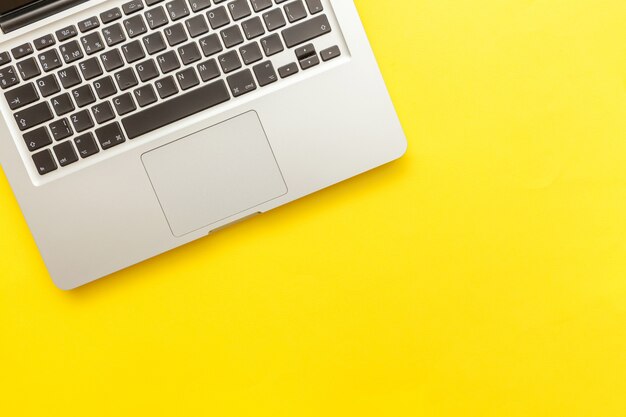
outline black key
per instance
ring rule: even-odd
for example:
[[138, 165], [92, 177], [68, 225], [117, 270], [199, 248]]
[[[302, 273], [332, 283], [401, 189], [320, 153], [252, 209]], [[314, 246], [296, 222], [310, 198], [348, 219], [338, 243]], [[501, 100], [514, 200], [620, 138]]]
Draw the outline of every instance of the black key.
[[118, 114], [121, 116], [136, 110], [136, 106], [130, 93], [125, 93], [113, 99], [113, 103]]
[[239, 51], [243, 60], [246, 65], [248, 65], [261, 60], [263, 56], [262, 52], [259, 46], [256, 42], [248, 44], [239, 48]]
[[126, 90], [135, 86], [139, 83], [133, 69], [131, 68], [125, 68], [115, 74], [115, 78], [119, 89], [122, 91]]
[[64, 93], [51, 99], [51, 102], [55, 112], [58, 116], [69, 113], [75, 109], [74, 104], [71, 99], [68, 93]]
[[55, 75], [51, 74], [41, 78], [36, 82], [40, 92], [43, 97], [47, 97], [60, 91], [60, 86], [57, 80]]
[[175, 52], [169, 51], [157, 57], [157, 61], [161, 69], [161, 72], [165, 74], [177, 69], [180, 68], [180, 63]]
[[191, 0], [190, 3], [193, 12], [198, 12], [203, 10], [209, 8], [211, 4], [211, 0]]
[[120, 24], [116, 23], [103, 29], [102, 33], [106, 42], [108, 46], [113, 46], [123, 42], [126, 40], [126, 36]]
[[255, 12], [259, 12], [266, 9], [271, 7], [272, 5], [272, 0], [251, 0], [252, 6]]
[[100, 55], [100, 58], [106, 70], [110, 72], [123, 66], [124, 62], [120, 52], [116, 49], [112, 49]]
[[220, 55], [218, 60], [221, 66], [224, 73], [228, 73], [236, 70], [241, 68], [242, 64], [240, 60], [236, 51], [230, 51], [226, 53], [221, 55]]
[[99, 19], [95, 16], [92, 17], [79, 22], [78, 25], [79, 30], [83, 33], [93, 30], [100, 26]]
[[50, 150], [47, 149], [33, 155], [32, 158], [35, 164], [37, 170], [40, 175], [44, 175], [57, 169], [57, 165], [54, 159]]
[[18, 87], [5, 93], [5, 97], [8, 103], [11, 110], [15, 110], [24, 106], [32, 103], [38, 100], [40, 98], [32, 82], [28, 84]]
[[[204, 16], [202, 15], [197, 15], [185, 21], [185, 24], [189, 33], [192, 38], [199, 36], [209, 31], [208, 25]], [[192, 8], [194, 3], [192, 1]]]
[[50, 34], [48, 34], [34, 40], [34, 43], [35, 47], [38, 51], [41, 50], [45, 49], [55, 44], [56, 43], [54, 37]]
[[190, 13], [187, 4], [186, 0], [174, 0], [166, 3], [166, 8], [170, 17], [172, 21], [176, 21], [189, 15]]
[[115, 114], [112, 105], [107, 101], [94, 105], [91, 109], [95, 119], [98, 124], [101, 124], [109, 121], [115, 118]]
[[230, 21], [228, 13], [223, 5], [217, 8], [209, 11], [208, 10], [207, 15], [211, 28], [215, 30], [224, 26], [229, 25]]
[[257, 79], [258, 83], [261, 87], [268, 85], [277, 81], [278, 78], [274, 69], [273, 65], [271, 61], [266, 61], [253, 67], [253, 70]]
[[325, 49], [320, 52], [321, 59], [325, 62], [331, 60], [340, 56], [341, 52], [338, 46], [332, 46], [332, 47]]
[[291, 63], [286, 65], [279, 68], [278, 69], [279, 74], [281, 78], [286, 78], [299, 72], [299, 71], [298, 67], [296, 63]]
[[145, 0], [147, 6], [151, 6], [158, 3], [162, 2], [164, 0]]
[[4, 89], [9, 88], [19, 83], [19, 79], [13, 66], [7, 66], [9, 67], [0, 68], [0, 86]]
[[315, 14], [320, 12], [323, 11], [323, 6], [321, 0], [304, 0], [307, 4], [310, 14]]
[[281, 9], [277, 8], [269, 11], [263, 14], [263, 19], [268, 30], [273, 31], [285, 26], [286, 25], [286, 21], [283, 14]]
[[83, 58], [83, 54], [78, 42], [74, 40], [60, 46], [59, 48], [65, 62], [69, 64]]
[[144, 37], [143, 42], [148, 54], [152, 55], [165, 49], [166, 49], [165, 41], [161, 33], [157, 32]]
[[147, 28], [143, 18], [141, 15], [136, 15], [124, 21], [124, 25], [129, 37], [132, 38], [143, 34], [147, 32]]
[[161, 27], [165, 25], [169, 22], [167, 15], [163, 7], [158, 7], [153, 9], [146, 12], [145, 15], [146, 20], [150, 29], [155, 29]]
[[0, 66], [2, 66], [12, 61], [10, 54], [7, 52], [0, 52]]
[[317, 53], [313, 44], [308, 44], [301, 47], [295, 49], [295, 54], [298, 60], [301, 60], [309, 57]]
[[89, 80], [99, 76], [103, 74], [103, 71], [101, 67], [98, 59], [94, 57], [80, 63], [79, 66], [85, 80]]
[[95, 103], [96, 99], [92, 89], [90, 85], [84, 85], [72, 90], [72, 95], [78, 107], [83, 107], [90, 104]]
[[265, 32], [261, 19], [258, 17], [254, 17], [241, 23], [243, 31], [245, 35], [248, 40], [255, 38], [264, 34]]
[[239, 27], [235, 25], [225, 29], [221, 31], [221, 36], [225, 46], [229, 48], [244, 42], [243, 36]]
[[55, 33], [57, 38], [59, 42], [62, 42], [73, 37], [77, 35], [77, 31], [75, 26], [72, 25], [62, 29], [56, 31]]
[[201, 47], [204, 55], [207, 57], [222, 51], [223, 49], [221, 43], [217, 34], [212, 34], [202, 38], [199, 42]]
[[125, 58], [128, 63], [132, 63], [142, 59], [145, 57], [145, 53], [143, 49], [139, 40], [134, 41], [129, 43], [125, 45], [121, 48]]
[[176, 74], [177, 79], [181, 90], [186, 90], [193, 87], [197, 86], [200, 82], [194, 68], [190, 67]]
[[318, 65], [320, 62], [319, 58], [316, 54], [304, 59], [300, 60], [300, 65], [303, 70], [306, 70], [313, 67]]
[[149, 84], [141, 87], [135, 90], [134, 91], [134, 95], [137, 102], [140, 107], [144, 107], [157, 101], [156, 94], [153, 87]]
[[32, 57], [18, 63], [17, 64], [17, 68], [23, 80], [28, 80], [35, 77], [40, 75], [41, 71], [35, 59], [36, 58], [32, 58]]
[[280, 38], [278, 34], [274, 34], [267, 37], [261, 39], [261, 45], [267, 57], [274, 55], [283, 51], [284, 49], [283, 45]]
[[137, 64], [135, 68], [139, 77], [142, 82], [146, 82], [159, 76], [159, 72], [154, 60], [150, 59], [141, 63]]
[[122, 13], [120, 9], [116, 7], [116, 8], [111, 9], [104, 12], [100, 14], [100, 18], [103, 23], [106, 24], [121, 18], [122, 17]]
[[59, 68], [63, 65], [60, 57], [56, 49], [52, 49], [42, 53], [38, 56], [39, 62], [43, 70], [46, 72]]
[[108, 76], [101, 79], [95, 81], [93, 85], [97, 95], [101, 99], [114, 95], [117, 91], [117, 90], [111, 77]]
[[174, 80], [173, 76], [169, 76], [155, 82], [155, 86], [158, 93], [161, 98], [164, 99], [173, 95], [177, 93], [178, 89]]
[[74, 148], [71, 141], [66, 141], [54, 146], [53, 150], [56, 156], [60, 166], [63, 167], [73, 163], [77, 161], [78, 157]]
[[115, 122], [95, 130], [96, 136], [103, 150], [109, 149], [126, 141], [120, 126], [118, 122]]
[[81, 78], [77, 69], [75, 66], [71, 66], [62, 70], [57, 73], [63, 87], [67, 89], [76, 85], [81, 82]]
[[248, 4], [248, 0], [234, 0], [227, 5], [230, 11], [232, 18], [236, 21], [251, 15], [251, 10]]
[[246, 69], [234, 74], [227, 77], [228, 84], [234, 97], [238, 97], [245, 94], [257, 89], [251, 70]]
[[211, 59], [198, 65], [197, 69], [203, 82], [206, 82], [215, 78], [216, 78], [220, 75], [220, 71], [217, 63], [215, 59]]
[[137, 12], [143, 9], [144, 7], [142, 0], [132, 0], [122, 5], [122, 10], [123, 10], [125, 14], [129, 15]]
[[285, 13], [290, 23], [292, 23], [304, 19], [307, 15], [305, 7], [301, 0], [295, 0], [285, 5], [284, 8]]
[[90, 110], [84, 110], [74, 114], [70, 116], [70, 118], [76, 132], [81, 132], [91, 128], [94, 126], [94, 123], [89, 111]]
[[86, 158], [95, 154], [99, 152], [99, 149], [95, 141], [94, 137], [92, 133], [87, 133], [82, 135], [75, 138], [74, 141], [79, 154], [80, 154], [81, 158]]
[[84, 49], [87, 54], [90, 55], [100, 51], [104, 49], [104, 43], [99, 33], [97, 32], [93, 32], [81, 38], [81, 42]]
[[311, 19], [290, 27], [282, 31], [282, 35], [286, 45], [289, 48], [296, 46], [314, 39], [327, 33], [331, 32], [330, 24], [326, 15], [320, 15]]
[[183, 25], [179, 23], [179, 24], [174, 25], [164, 29], [164, 33], [170, 46], [175, 46], [184, 42], [187, 41], [188, 38]]
[[22, 136], [25, 142], [28, 149], [32, 152], [37, 150], [52, 143], [52, 140], [50, 136], [46, 127], [44, 126], [41, 127], [26, 133]]
[[63, 118], [53, 122], [49, 125], [50, 131], [55, 141], [59, 141], [64, 139], [73, 135], [73, 131], [67, 118]]
[[27, 130], [51, 119], [54, 117], [51, 108], [47, 102], [43, 102], [22, 110], [18, 112], [14, 113], [14, 117], [20, 130], [22, 131]]
[[183, 65], [187, 65], [191, 63], [199, 61], [202, 57], [201, 53], [196, 43], [190, 43], [178, 48], [178, 52], [183, 64]]
[[12, 54], [15, 59], [19, 59], [33, 53], [33, 48], [31, 44], [29, 43], [25, 43], [27, 44], [20, 45], [10, 50]]
[[123, 119], [122, 123], [130, 140], [167, 125], [220, 104], [229, 100], [230, 96], [223, 80], [219, 80], [215, 82], [177, 96], [172, 99], [158, 104], [152, 107], [129, 116]]

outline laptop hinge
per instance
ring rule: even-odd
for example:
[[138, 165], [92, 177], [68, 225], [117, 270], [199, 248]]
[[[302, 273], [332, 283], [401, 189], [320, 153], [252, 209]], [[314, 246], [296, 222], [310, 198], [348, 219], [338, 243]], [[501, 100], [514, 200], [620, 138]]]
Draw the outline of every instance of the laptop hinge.
[[8, 13], [0, 17], [0, 28], [5, 34], [13, 31], [60, 12], [74, 6], [90, 0], [37, 0], [23, 7]]

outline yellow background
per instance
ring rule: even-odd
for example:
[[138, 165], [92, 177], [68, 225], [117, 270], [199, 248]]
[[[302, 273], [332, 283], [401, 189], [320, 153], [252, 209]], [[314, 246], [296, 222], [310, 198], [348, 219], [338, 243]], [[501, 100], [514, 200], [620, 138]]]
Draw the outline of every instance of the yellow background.
[[4, 416], [495, 416], [625, 416], [626, 412], [626, 6], [625, 0], [360, 0], [356, 1], [409, 140], [409, 151], [404, 159], [70, 293], [54, 289], [3, 174], [0, 179], [0, 413]]

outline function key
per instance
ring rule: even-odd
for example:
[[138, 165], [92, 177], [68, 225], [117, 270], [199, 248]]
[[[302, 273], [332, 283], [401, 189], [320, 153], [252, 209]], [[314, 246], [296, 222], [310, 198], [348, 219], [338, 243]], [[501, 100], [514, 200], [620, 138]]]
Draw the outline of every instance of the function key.
[[77, 31], [75, 26], [72, 25], [56, 31], [55, 33], [58, 40], [61, 42], [71, 38], [77, 35]]
[[114, 8], [100, 14], [100, 18], [104, 24], [106, 24], [116, 20], [122, 17], [122, 13], [120, 9], [118, 8]]
[[11, 61], [11, 57], [9, 53], [7, 52], [1, 52], [0, 55], [0, 66], [2, 66], [10, 62]]
[[164, 0], [147, 0], [145, 1], [147, 5], [147, 6], [151, 6], [158, 3], [162, 2]]
[[100, 26], [99, 19], [95, 16], [92, 17], [79, 22], [78, 25], [79, 30], [83, 33], [87, 32], [96, 28]]
[[15, 59], [19, 59], [32, 53], [33, 53], [33, 49], [31, 44], [30, 43], [26, 43], [26, 44], [21, 45], [12, 49], [11, 52], [13, 56]]
[[34, 40], [34, 44], [36, 49], [39, 51], [49, 47], [55, 44], [55, 40], [53, 36], [50, 34], [43, 36]]
[[48, 173], [57, 169], [57, 165], [54, 159], [50, 150], [48, 149], [45, 150], [33, 155], [32, 158], [35, 164], [37, 170], [40, 175], [44, 175]]
[[132, 0], [122, 5], [122, 8], [125, 14], [128, 15], [139, 11], [143, 9], [144, 8], [142, 0]]

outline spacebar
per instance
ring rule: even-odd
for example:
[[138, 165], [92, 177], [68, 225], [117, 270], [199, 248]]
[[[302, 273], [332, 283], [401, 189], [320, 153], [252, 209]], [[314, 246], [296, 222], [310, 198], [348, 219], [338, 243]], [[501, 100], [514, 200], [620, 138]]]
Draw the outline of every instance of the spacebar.
[[228, 90], [224, 81], [220, 80], [176, 97], [122, 119], [122, 123], [129, 139], [133, 139], [152, 131], [212, 107], [218, 104], [228, 101], [230, 97]]

